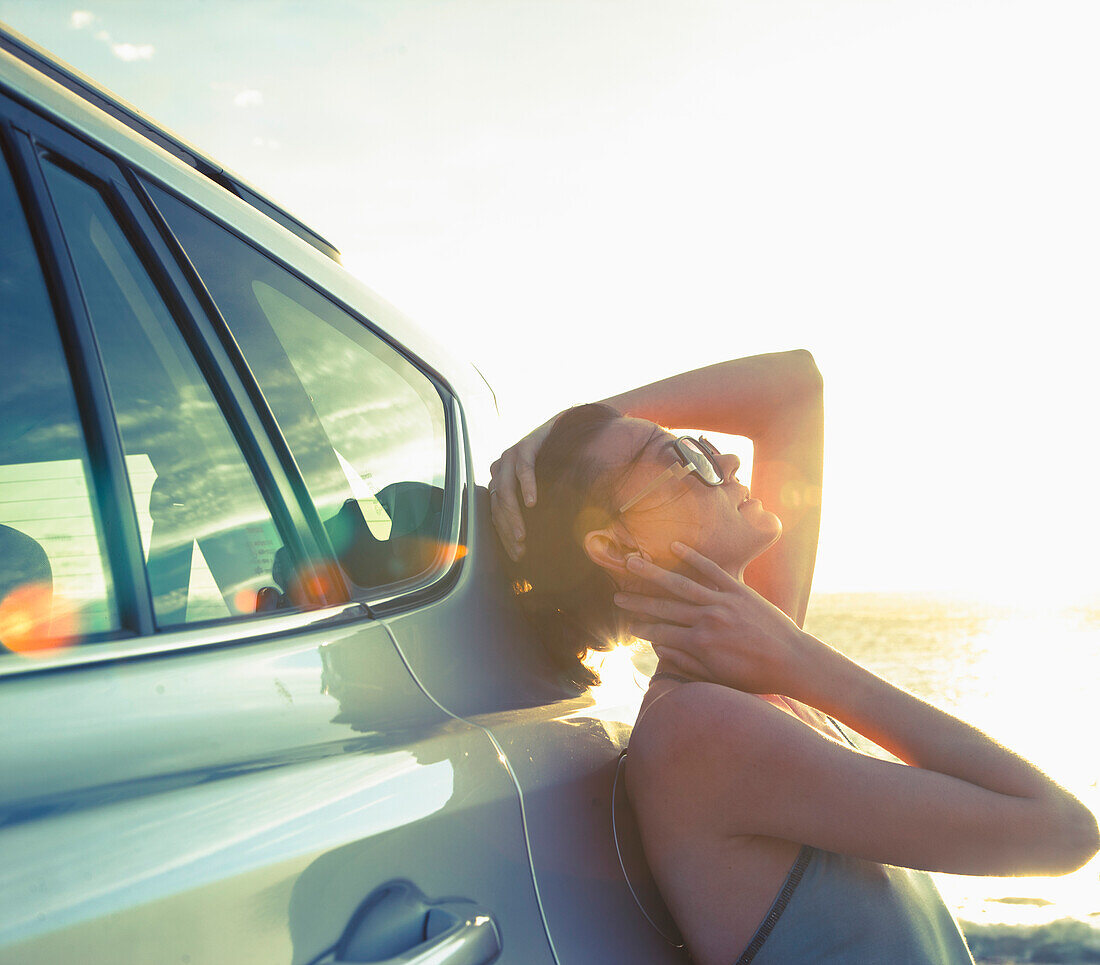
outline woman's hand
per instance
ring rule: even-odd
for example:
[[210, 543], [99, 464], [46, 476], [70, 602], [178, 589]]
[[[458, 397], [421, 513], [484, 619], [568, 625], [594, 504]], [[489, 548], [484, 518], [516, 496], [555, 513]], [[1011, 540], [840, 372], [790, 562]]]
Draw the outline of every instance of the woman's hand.
[[794, 696], [800, 675], [806, 672], [811, 643], [819, 642], [798, 628], [788, 616], [710, 559], [683, 544], [672, 543], [672, 551], [701, 574], [703, 584], [638, 557], [631, 557], [626, 566], [633, 575], [656, 585], [665, 595], [651, 596], [627, 592], [615, 593], [615, 604], [637, 616], [631, 620], [631, 631], [652, 643], [659, 657], [691, 676], [750, 693], [776, 693]]
[[520, 559], [524, 552], [525, 529], [520, 500], [528, 507], [536, 505], [537, 493], [534, 466], [536, 455], [558, 419], [556, 415], [508, 448], [491, 466], [491, 479], [488, 487], [493, 522], [505, 550], [513, 561]]

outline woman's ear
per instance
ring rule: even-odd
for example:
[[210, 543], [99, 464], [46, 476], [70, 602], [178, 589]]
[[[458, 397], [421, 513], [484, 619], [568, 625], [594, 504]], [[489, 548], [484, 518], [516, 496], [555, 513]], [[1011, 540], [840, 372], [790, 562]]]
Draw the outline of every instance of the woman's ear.
[[638, 547], [631, 541], [623, 539], [610, 528], [589, 531], [583, 538], [582, 545], [588, 558], [602, 568], [614, 574], [625, 574], [627, 557], [639, 553]]

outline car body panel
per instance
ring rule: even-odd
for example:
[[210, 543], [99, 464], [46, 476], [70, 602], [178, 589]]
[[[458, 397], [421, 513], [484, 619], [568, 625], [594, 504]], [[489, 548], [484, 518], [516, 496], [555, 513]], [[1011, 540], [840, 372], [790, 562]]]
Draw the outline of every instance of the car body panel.
[[0, 851], [6, 856], [0, 876], [0, 960], [23, 963], [64, 961], [78, 948], [81, 962], [308, 962], [337, 941], [362, 899], [387, 880], [409, 879], [431, 897], [463, 896], [490, 908], [510, 943], [504, 962], [552, 961], [544, 938], [541, 949], [529, 939], [542, 934], [514, 787], [486, 734], [445, 714], [416, 687], [382, 625], [361, 618], [343, 625], [242, 646], [26, 675], [5, 680], [0, 760]]

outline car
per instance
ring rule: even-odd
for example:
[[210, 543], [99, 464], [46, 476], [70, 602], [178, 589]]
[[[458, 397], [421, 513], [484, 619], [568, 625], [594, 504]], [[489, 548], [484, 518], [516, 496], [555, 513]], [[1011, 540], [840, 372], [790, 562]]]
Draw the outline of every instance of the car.
[[0, 459], [0, 963], [339, 962], [674, 963], [688, 960], [647, 868], [618, 772], [653, 654], [625, 649], [606, 657], [601, 685], [579, 689], [555, 669], [517, 605], [477, 477], [488, 466], [494, 399], [472, 362], [455, 356], [344, 271], [331, 244], [228, 171], [18, 34], [0, 30], [0, 394], [3, 398]]

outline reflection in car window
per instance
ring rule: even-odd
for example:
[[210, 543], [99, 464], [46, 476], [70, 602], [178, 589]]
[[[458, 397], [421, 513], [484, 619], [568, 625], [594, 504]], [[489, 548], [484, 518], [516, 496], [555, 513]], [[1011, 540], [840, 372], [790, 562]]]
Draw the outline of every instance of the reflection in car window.
[[48, 161], [44, 166], [95, 333], [111, 393], [120, 432], [151, 585], [157, 625], [161, 627], [257, 612], [258, 591], [273, 584], [272, 568], [279, 541], [271, 517], [221, 411], [160, 296], [97, 188]]
[[92, 508], [89, 461], [70, 378], [44, 280], [9, 172], [0, 155], [0, 410], [0, 607], [0, 652], [30, 652], [63, 647], [89, 635], [118, 629], [118, 616], [99, 525]]
[[423, 373], [360, 322], [235, 236], [164, 192], [151, 188], [153, 196], [230, 327], [284, 434], [346, 574], [358, 587], [373, 588], [415, 578], [454, 553], [442, 537], [447, 446], [445, 413], [439, 392]]

